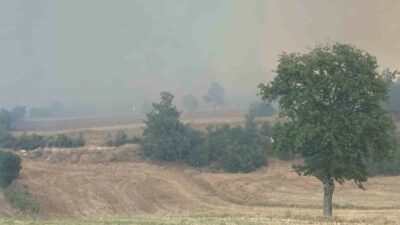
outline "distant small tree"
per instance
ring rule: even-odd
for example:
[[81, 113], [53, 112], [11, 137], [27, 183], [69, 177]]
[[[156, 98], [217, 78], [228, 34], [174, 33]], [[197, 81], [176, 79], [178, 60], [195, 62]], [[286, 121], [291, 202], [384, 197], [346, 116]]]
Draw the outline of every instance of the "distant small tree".
[[294, 166], [299, 175], [311, 175], [320, 180], [324, 186], [323, 215], [332, 216], [332, 197], [336, 182], [341, 184], [346, 180], [354, 180], [361, 188], [363, 183], [368, 179], [367, 162], [389, 159], [395, 149], [394, 126], [390, 116], [381, 106], [381, 102], [387, 99], [389, 82], [377, 72], [377, 62], [375, 57], [353, 46], [338, 43], [332, 45], [318, 46], [306, 54], [281, 54], [276, 72], [278, 74], [270, 84], [259, 86], [262, 98], [269, 101], [278, 100], [281, 111], [281, 116], [286, 120], [274, 132], [274, 150], [279, 151], [288, 151], [301, 155], [304, 159], [304, 164]]
[[26, 112], [26, 107], [24, 106], [15, 106], [11, 111], [12, 122], [14, 123], [23, 118], [24, 116], [25, 118]]
[[217, 111], [216, 110], [216, 106], [219, 104], [220, 104], [224, 103], [225, 91], [223, 87], [218, 83], [217, 82], [213, 82], [209, 88], [208, 91], [207, 95], [203, 96], [204, 101], [208, 103], [213, 104], [213, 112]]
[[197, 110], [198, 108], [198, 102], [197, 98], [193, 95], [186, 95], [182, 97], [182, 102], [183, 106], [191, 112], [193, 112]]
[[0, 186], [2, 187], [6, 187], [10, 185], [18, 176], [21, 168], [21, 158], [17, 155], [9, 151], [0, 150]]

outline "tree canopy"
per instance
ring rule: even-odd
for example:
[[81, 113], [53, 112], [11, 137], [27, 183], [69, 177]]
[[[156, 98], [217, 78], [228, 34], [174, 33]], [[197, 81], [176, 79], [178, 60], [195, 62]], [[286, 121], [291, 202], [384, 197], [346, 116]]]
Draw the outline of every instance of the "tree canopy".
[[225, 91], [223, 87], [217, 82], [213, 82], [209, 88], [208, 91], [207, 95], [203, 96], [204, 101], [208, 103], [212, 103], [213, 105], [213, 110], [215, 113], [216, 109], [216, 105], [224, 103]]
[[281, 111], [280, 116], [286, 118], [282, 124], [276, 128], [274, 135], [275, 142], [273, 147], [277, 151], [290, 151], [301, 156], [305, 159], [303, 164], [295, 166], [295, 170], [301, 175], [313, 175], [324, 184], [324, 215], [332, 216], [332, 196], [335, 182], [342, 183], [346, 180], [354, 180], [361, 188], [363, 182], [367, 181], [367, 167], [366, 162], [370, 160], [378, 161], [388, 159], [395, 148], [395, 140], [393, 136], [394, 126], [390, 116], [381, 106], [381, 102], [388, 98], [388, 81], [377, 72], [378, 65], [375, 57], [350, 45], [337, 43], [332, 45], [324, 45], [318, 46], [306, 54], [290, 53], [284, 53], [280, 55], [278, 67], [276, 71], [277, 75], [272, 82], [266, 85], [259, 84], [260, 94], [264, 100], [278, 100]]
[[174, 96], [167, 92], [161, 92], [161, 101], [157, 103], [153, 103], [153, 110], [146, 115], [145, 127], [143, 131], [143, 139], [141, 142], [144, 154], [153, 159], [167, 161], [176, 161], [185, 160], [189, 152], [197, 146], [201, 140], [197, 131], [195, 131], [188, 126], [182, 123], [179, 118], [180, 117], [180, 113], [173, 104]]

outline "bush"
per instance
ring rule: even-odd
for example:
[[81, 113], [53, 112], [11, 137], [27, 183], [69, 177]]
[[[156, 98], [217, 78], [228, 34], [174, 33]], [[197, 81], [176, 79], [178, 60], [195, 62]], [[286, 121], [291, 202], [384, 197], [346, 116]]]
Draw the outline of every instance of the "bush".
[[9, 131], [3, 130], [0, 129], [0, 146], [1, 148], [10, 149], [14, 148], [15, 145], [17, 141], [17, 137], [16, 139]]
[[191, 166], [196, 167], [208, 166], [210, 163], [210, 152], [209, 150], [205, 145], [203, 141], [201, 144], [195, 146], [194, 148], [189, 151], [187, 156], [185, 160], [186, 163]]
[[255, 117], [259, 117], [270, 116], [274, 114], [276, 112], [272, 105], [268, 103], [264, 102], [256, 102], [249, 105], [248, 114]]
[[225, 152], [226, 147], [230, 145], [232, 137], [231, 136], [231, 127], [226, 124], [222, 124], [224, 125], [214, 127], [210, 126], [207, 129], [207, 133], [205, 146], [208, 150], [210, 159], [210, 161], [219, 161], [221, 156], [226, 153]]
[[20, 184], [16, 183], [13, 184], [5, 190], [4, 196], [5, 194], [5, 199], [15, 208], [25, 213], [37, 213], [40, 211], [40, 207], [38, 203], [30, 194], [27, 188]]
[[66, 135], [67, 134], [58, 134], [56, 138], [55, 139], [51, 138], [47, 143], [48, 147], [70, 148], [72, 148], [81, 147], [85, 145], [85, 142], [83, 134], [81, 134], [83, 133], [79, 134], [78, 138], [74, 138]]
[[230, 172], [250, 172], [266, 164], [266, 149], [263, 149], [261, 143], [261, 138], [258, 132], [257, 124], [252, 116], [246, 116], [246, 124], [244, 128], [238, 127], [231, 129], [230, 134], [231, 139], [230, 143], [225, 150], [224, 154], [219, 161], [224, 170]]
[[179, 119], [180, 114], [172, 103], [174, 96], [164, 91], [161, 95], [161, 103], [153, 103], [153, 110], [146, 115], [147, 119], [145, 122], [146, 127], [144, 128], [142, 141], [141, 142], [143, 154], [155, 160], [170, 161], [185, 161], [189, 155], [188, 153], [197, 147], [199, 141], [198, 132], [193, 131], [193, 129], [183, 124]]
[[114, 137], [109, 134], [107, 136], [107, 140], [106, 142], [107, 146], [118, 147], [129, 143], [134, 144], [138, 144], [142, 141], [141, 140], [138, 136], [137, 138], [136, 136], [130, 139], [127, 134], [123, 131], [118, 131], [116, 135]]
[[7, 149], [18, 149], [31, 150], [39, 148], [46, 146], [46, 142], [43, 136], [38, 135], [34, 134], [30, 135], [26, 134], [22, 134], [22, 135], [18, 137], [14, 137], [9, 131], [5, 130], [0, 130], [0, 147]]
[[10, 185], [18, 176], [21, 168], [21, 158], [17, 155], [9, 151], [5, 151], [1, 150], [0, 153], [0, 186], [2, 187], [6, 187]]
[[197, 167], [205, 166], [209, 165], [210, 161], [210, 153], [208, 148], [206, 148], [205, 143], [206, 145], [205, 139], [201, 133], [201, 132], [195, 130], [188, 126], [186, 126], [186, 130], [184, 134], [185, 139], [188, 140], [188, 148], [187, 153], [184, 159], [185, 162], [189, 165]]
[[123, 131], [118, 131], [114, 138], [109, 134], [107, 138], [107, 145], [110, 146], [118, 147], [123, 145], [127, 143], [128, 142], [128, 138], [127, 134]]
[[28, 135], [26, 134], [22, 134], [21, 136], [15, 139], [15, 142], [12, 148], [16, 149], [33, 150], [38, 148], [42, 148], [46, 146], [46, 142], [43, 136], [42, 136], [35, 134]]
[[240, 127], [231, 128], [229, 125], [225, 125], [218, 127], [209, 127], [205, 146], [208, 150], [210, 157], [210, 161], [216, 161], [225, 171], [232, 172], [250, 172], [266, 164], [266, 150], [262, 144], [262, 140], [258, 129], [253, 117], [248, 115], [246, 119], [246, 124], [244, 128]]
[[155, 160], [170, 161], [182, 161], [192, 166], [207, 166], [212, 162], [216, 162], [225, 170], [231, 172], [249, 172], [265, 164], [266, 162], [266, 152], [262, 145], [261, 137], [253, 116], [246, 117], [246, 124], [244, 128], [240, 127], [232, 128], [228, 125], [212, 127], [207, 128], [207, 134], [203, 134], [182, 123], [179, 119], [180, 114], [172, 104], [173, 96], [168, 93], [161, 93], [161, 103], [153, 103], [153, 111], [147, 114], [146, 126], [143, 133], [141, 143], [143, 154]]
[[135, 136], [129, 140], [129, 143], [136, 144], [140, 144], [141, 142], [141, 138], [136, 136]]

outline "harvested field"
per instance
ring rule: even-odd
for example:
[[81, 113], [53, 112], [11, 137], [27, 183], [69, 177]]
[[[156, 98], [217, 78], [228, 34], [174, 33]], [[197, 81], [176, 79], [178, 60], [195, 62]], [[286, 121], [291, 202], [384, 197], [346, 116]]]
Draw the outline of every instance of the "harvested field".
[[[181, 221], [192, 221], [188, 224], [204, 224], [197, 221], [209, 218], [209, 224], [219, 224], [215, 218], [220, 218], [228, 224], [255, 224], [333, 224], [330, 222], [312, 223], [321, 213], [322, 185], [316, 179], [309, 177], [300, 177], [292, 171], [290, 164], [274, 159], [270, 160], [269, 166], [248, 174], [230, 174], [197, 169], [178, 164], [164, 164], [148, 162], [136, 155], [131, 162], [120, 162], [120, 160], [104, 160], [105, 151], [136, 152], [136, 146], [124, 146], [125, 150], [111, 149], [83, 150], [84, 154], [92, 154], [103, 160], [96, 161], [72, 160], [67, 157], [76, 157], [76, 152], [66, 153], [62, 161], [53, 161], [48, 153], [47, 157], [24, 158], [22, 174], [19, 181], [28, 187], [32, 194], [41, 204], [44, 216], [51, 218], [146, 218], [149, 224], [186, 224]], [[359, 190], [355, 184], [349, 182], [342, 186], [338, 185], [334, 196], [336, 221], [345, 221], [341, 224], [364, 224], [374, 221], [380, 224], [393, 224], [400, 219], [400, 192], [397, 191], [400, 184], [400, 177], [377, 177], [370, 179], [366, 186], [367, 190]], [[296, 223], [285, 222], [285, 218], [293, 218]], [[168, 222], [167, 217], [178, 218], [173, 222]], [[114, 224], [126, 224], [117, 220]], [[140, 224], [132, 219], [131, 224]]]
[[[119, 114], [98, 116], [67, 118], [34, 119], [23, 120], [19, 121], [15, 124], [15, 130], [22, 132], [29, 132], [33, 131], [40, 132], [47, 131], [45, 132], [58, 131], [68, 131], [72, 130], [93, 128], [98, 129], [121, 127], [130, 127], [130, 125], [140, 124], [145, 119], [145, 115], [138, 113], [125, 113], [123, 114]], [[223, 111], [215, 113], [207, 112], [203, 112], [183, 113], [182, 117], [185, 121], [210, 122], [210, 120], [217, 121], [226, 121], [224, 122], [237, 121], [239, 117], [241, 121], [245, 112], [239, 111]]]

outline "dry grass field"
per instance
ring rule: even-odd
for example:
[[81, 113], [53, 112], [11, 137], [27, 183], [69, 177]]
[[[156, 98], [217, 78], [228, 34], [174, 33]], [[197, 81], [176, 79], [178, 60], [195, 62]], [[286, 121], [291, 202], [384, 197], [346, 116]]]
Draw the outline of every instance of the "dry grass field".
[[[334, 197], [335, 207], [333, 219], [321, 218], [322, 185], [316, 179], [309, 177], [300, 177], [292, 171], [290, 163], [271, 159], [268, 166], [248, 174], [231, 174], [188, 167], [180, 164], [159, 164], [142, 159], [138, 153], [138, 148], [135, 144], [116, 149], [91, 149], [50, 151], [38, 157], [24, 157], [22, 173], [18, 181], [28, 187], [31, 193], [39, 202], [42, 207], [41, 217], [47, 220], [20, 220], [6, 219], [0, 220], [0, 224], [169, 224], [219, 224], [365, 224], [397, 224], [400, 219], [400, 177], [376, 177], [369, 180], [364, 191], [359, 189], [351, 181], [342, 186], [338, 185]], [[118, 154], [124, 155], [128, 154], [135, 159], [125, 163], [125, 157], [118, 157]], [[112, 157], [106, 153], [111, 151], [116, 152]]]
[[[92, 146], [100, 146], [105, 145], [107, 134], [114, 135], [119, 131], [124, 131], [131, 137], [136, 136], [140, 136], [144, 125], [142, 122], [144, 118], [139, 117], [138, 115], [129, 122], [125, 115], [120, 118], [109, 117], [103, 122], [101, 117], [92, 118], [72, 119], [53, 119], [48, 122], [47, 120], [31, 121], [26, 121], [19, 125], [21, 129], [15, 134], [18, 135], [24, 133], [34, 133], [49, 136], [61, 133], [65, 133], [73, 136], [77, 136], [81, 133], [83, 133], [85, 137], [87, 145]], [[221, 112], [214, 114], [205, 113], [201, 114], [183, 114], [182, 118], [183, 122], [189, 124], [196, 129], [203, 130], [208, 126], [217, 124], [228, 123], [234, 126], [245, 124], [244, 112]], [[273, 121], [275, 117], [261, 118], [261, 120]], [[46, 123], [50, 123], [49, 127], [47, 127]], [[36, 127], [35, 123], [38, 123]]]
[[[2, 217], [0, 224], [19, 224], [102, 225], [136, 224], [159, 225], [196, 225], [205, 224], [209, 225], [320, 224], [400, 224], [400, 177], [371, 177], [365, 186], [366, 190], [358, 189], [354, 183], [348, 182], [343, 185], [337, 185], [334, 195], [334, 217], [330, 219], [321, 217], [322, 186], [319, 181], [311, 177], [301, 177], [292, 171], [291, 163], [270, 159], [268, 165], [248, 174], [232, 174], [206, 169], [193, 168], [177, 163], [161, 163], [151, 162], [141, 157], [137, 145], [129, 145], [117, 148], [94, 147], [109, 133], [124, 129], [131, 135], [140, 134], [141, 123], [117, 126], [70, 130], [71, 134], [84, 132], [87, 139], [93, 139], [85, 149], [50, 149], [31, 153], [23, 156], [23, 170], [18, 181], [27, 187], [33, 196], [41, 204], [42, 210], [38, 219], [30, 218], [12, 219], [19, 215], [9, 207], [0, 196], [0, 209]], [[225, 118], [205, 118], [187, 121], [200, 130], [210, 124], [226, 122], [233, 124], [242, 124], [243, 117], [233, 116]], [[43, 133], [54, 134], [56, 130]]]

